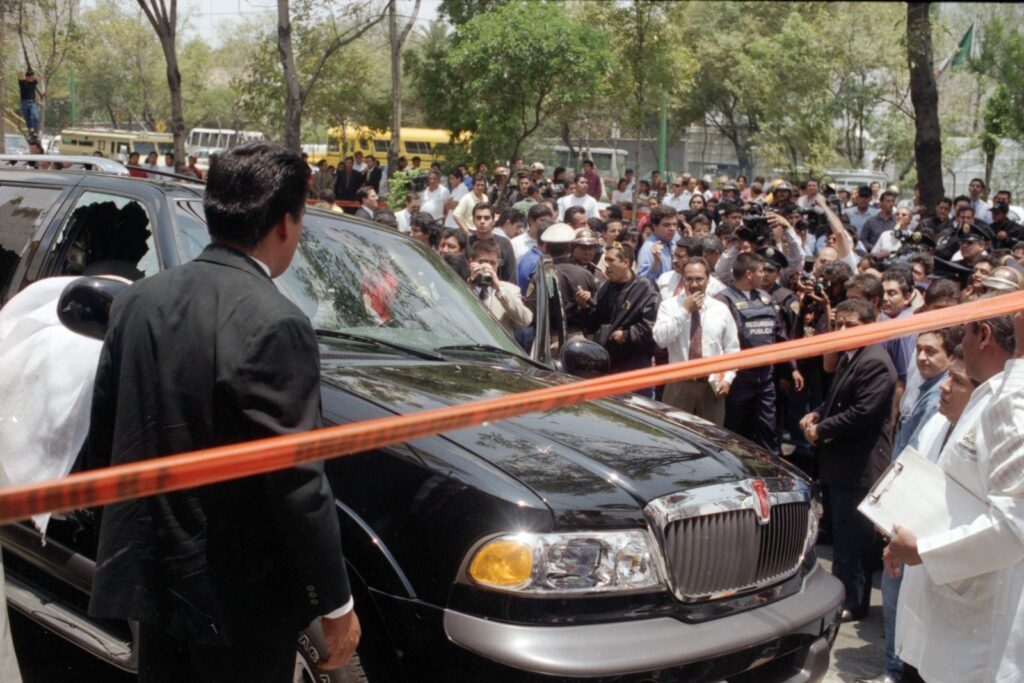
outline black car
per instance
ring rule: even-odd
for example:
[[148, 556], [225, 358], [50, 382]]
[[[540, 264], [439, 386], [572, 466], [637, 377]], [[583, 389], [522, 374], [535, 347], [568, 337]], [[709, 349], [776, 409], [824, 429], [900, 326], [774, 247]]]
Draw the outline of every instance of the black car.
[[[813, 550], [818, 526], [809, 485], [797, 471], [732, 433], [653, 401], [630, 394], [459, 430], [328, 462], [363, 634], [356, 661], [341, 672], [323, 673], [314, 666], [324, 649], [315, 627], [298, 638], [296, 681], [539, 681], [589, 679], [624, 681], [815, 681], [825, 675], [843, 589], [816, 561]], [[574, 377], [523, 353], [435, 253], [397, 232], [354, 218], [310, 210], [295, 261], [276, 285], [309, 316], [320, 338], [324, 418], [328, 424], [341, 424], [489, 398], [573, 381]], [[110, 273], [137, 279], [194, 258], [207, 243], [199, 185], [81, 171], [0, 170], [0, 303], [40, 277]], [[135, 667], [134, 624], [93, 620], [86, 613], [95, 545], [94, 512], [82, 509], [51, 521], [45, 546], [29, 522], [1, 528], [9, 605], [100, 658], [129, 671]]]

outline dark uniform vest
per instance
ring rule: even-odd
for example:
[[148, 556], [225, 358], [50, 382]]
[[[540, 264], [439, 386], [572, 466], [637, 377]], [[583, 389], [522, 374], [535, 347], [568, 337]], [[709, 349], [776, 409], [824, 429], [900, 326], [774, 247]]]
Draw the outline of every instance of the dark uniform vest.
[[[736, 321], [739, 340], [741, 349], [755, 348], [772, 344], [776, 341], [779, 322], [771, 297], [761, 290], [754, 290], [752, 300], [744, 293], [732, 285], [718, 294], [717, 298], [728, 305]], [[742, 371], [738, 374], [737, 379], [763, 380], [771, 377], [771, 366]]]

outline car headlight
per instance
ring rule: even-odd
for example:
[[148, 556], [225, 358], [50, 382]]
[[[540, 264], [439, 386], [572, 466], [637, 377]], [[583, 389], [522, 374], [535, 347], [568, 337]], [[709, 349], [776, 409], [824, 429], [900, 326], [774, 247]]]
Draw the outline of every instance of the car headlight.
[[660, 559], [648, 532], [641, 530], [537, 534], [525, 533], [502, 536], [489, 540], [475, 551], [468, 565], [468, 575], [473, 582], [489, 588], [528, 594], [551, 594], [650, 590], [664, 587]]

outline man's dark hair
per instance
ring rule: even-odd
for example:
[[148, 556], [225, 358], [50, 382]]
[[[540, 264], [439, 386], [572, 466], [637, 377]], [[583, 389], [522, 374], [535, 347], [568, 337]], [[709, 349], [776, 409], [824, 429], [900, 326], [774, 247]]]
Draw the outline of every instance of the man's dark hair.
[[973, 178], [969, 181], [969, 185], [971, 183], [975, 183], [975, 182], [979, 183], [982, 187], [984, 189], [986, 188], [986, 184], [984, 180], [980, 178], [975, 177], [977, 178]]
[[540, 202], [530, 207], [528, 213], [528, 221], [533, 223], [545, 217], [551, 217], [554, 215], [554, 211], [551, 206], [544, 202]]
[[431, 247], [436, 248], [439, 241], [441, 230], [437, 222], [430, 213], [421, 211], [414, 214], [410, 220], [410, 226], [415, 226], [422, 232], [428, 235], [428, 239]]
[[707, 235], [700, 238], [701, 250], [702, 254], [714, 253], [718, 254], [722, 254], [722, 245], [720, 239], [711, 235]]
[[947, 204], [952, 208], [954, 201], [952, 198], [944, 196], [939, 200], [938, 204], [946, 203]]
[[470, 271], [467, 258], [464, 253], [450, 253], [442, 255], [442, 258], [448, 265], [458, 275], [460, 279], [464, 281], [468, 280]]
[[603, 221], [598, 217], [595, 216], [588, 219], [587, 222], [589, 228], [596, 233], [600, 234], [606, 231], [607, 227], [604, 221]]
[[921, 264], [925, 269], [926, 274], [929, 275], [934, 271], [934, 257], [930, 254], [920, 253], [911, 255], [906, 261], [913, 266], [915, 264]]
[[464, 174], [463, 173], [460, 169], [456, 168], [450, 172], [450, 176], [454, 176], [460, 180], [464, 178]]
[[[976, 334], [981, 325], [986, 325], [991, 329], [994, 341], [1004, 351], [1012, 356], [1015, 352], [1015, 341], [1013, 321], [1013, 315], [1004, 315], [969, 323]], [[991, 291], [981, 296], [978, 300], [989, 299], [1009, 293], [1008, 291]]]
[[901, 292], [905, 296], [910, 296], [914, 288], [912, 271], [904, 265], [893, 266], [885, 270], [882, 275], [882, 282], [891, 281], [898, 282]]
[[510, 221], [513, 223], [521, 226], [524, 221], [524, 216], [522, 212], [513, 208], [507, 208], [501, 212], [496, 222], [497, 226], [502, 226]]
[[835, 310], [837, 315], [841, 312], [853, 312], [857, 314], [862, 323], [873, 323], [877, 319], [873, 308], [868, 302], [858, 299], [846, 299], [837, 306]]
[[580, 206], [570, 206], [565, 210], [563, 219], [565, 223], [569, 224], [570, 226], [573, 225], [573, 218], [578, 214], [586, 214], [586, 210]]
[[941, 347], [948, 356], [953, 357], [956, 348], [961, 344], [963, 337], [964, 329], [962, 325], [956, 325], [954, 326], [920, 333], [920, 335], [929, 334], [936, 334], [939, 338]]
[[489, 212], [493, 215], [494, 211], [492, 205], [485, 201], [477, 203], [473, 208], [471, 215], [474, 219], [478, 212], [480, 212], [485, 210]]
[[582, 162], [583, 167], [584, 166], [588, 165], [592, 168], [594, 168], [594, 163], [592, 160], [586, 159]]
[[698, 213], [689, 221], [691, 226], [706, 225], [710, 229], [711, 220], [703, 213]]
[[660, 224], [663, 219], [676, 217], [677, 211], [672, 207], [664, 204], [660, 204], [651, 209], [649, 221], [652, 227]]
[[881, 302], [883, 295], [883, 288], [880, 280], [874, 276], [866, 273], [862, 273], [849, 278], [845, 283], [844, 289], [847, 291], [851, 288], [855, 288], [861, 291], [868, 302], [872, 302], [877, 305]]
[[720, 215], [725, 216], [736, 213], [742, 213], [742, 208], [737, 204], [733, 202], [725, 201], [718, 207]]
[[438, 242], [448, 239], [450, 237], [454, 238], [458, 243], [462, 252], [466, 251], [468, 247], [468, 238], [464, 231], [459, 228], [447, 228], [442, 231]]
[[553, 258], [559, 258], [565, 256], [570, 252], [572, 245], [569, 243], [564, 243], [561, 242], [557, 243], [545, 243], [547, 254]]
[[398, 224], [397, 217], [391, 209], [386, 207], [382, 207], [375, 210], [373, 216], [373, 222], [398, 230]]
[[748, 271], [756, 270], [758, 266], [764, 264], [764, 258], [757, 254], [752, 252], [743, 252], [738, 255], [735, 260], [733, 266], [733, 275], [735, 280], [739, 280], [743, 278]]
[[619, 220], [623, 220], [623, 210], [621, 206], [615, 205], [610, 205], [607, 210], [607, 213], [610, 220], [614, 219]]
[[988, 254], [980, 254], [975, 260], [973, 264], [975, 267], [980, 263], [984, 262], [989, 264], [994, 268], [999, 266], [1000, 264], [997, 259], [993, 256]]
[[959, 302], [961, 295], [961, 289], [959, 283], [954, 280], [945, 278], [939, 278], [931, 281], [924, 293], [924, 297], [925, 307], [929, 308], [939, 301], [948, 300]]
[[891, 191], [887, 190], [882, 192], [879, 196], [879, 200], [880, 202], [887, 197], [891, 197], [895, 201], [896, 197], [896, 193]]
[[959, 195], [954, 198], [953, 205], [963, 202], [970, 204], [971, 201], [969, 197], [965, 195]]
[[854, 276], [854, 270], [846, 263], [840, 260], [835, 260], [822, 265], [819, 273], [822, 279], [832, 284], [838, 284], [842, 285], [845, 294], [845, 283]]
[[213, 158], [208, 172], [203, 203], [209, 232], [212, 238], [252, 248], [287, 214], [299, 219], [303, 214], [310, 173], [308, 166], [298, 154], [280, 145], [264, 142], [254, 142], [230, 150]]
[[483, 182], [486, 186], [487, 182], [487, 177], [483, 174], [477, 173], [479, 174], [474, 175], [473, 179], [474, 181], [474, 185], [479, 182]]
[[491, 254], [500, 255], [500, 250], [497, 242], [493, 239], [477, 240], [470, 248], [470, 260], [476, 260], [480, 255], [487, 254]]
[[710, 277], [712, 273], [710, 266], [707, 261], [703, 258], [699, 256], [692, 256], [686, 260], [684, 267], [692, 265], [700, 265], [704, 267], [706, 276]]
[[362, 203], [368, 198], [371, 192], [375, 192], [375, 190], [372, 186], [364, 185], [357, 190], [356, 195], [357, 199]]

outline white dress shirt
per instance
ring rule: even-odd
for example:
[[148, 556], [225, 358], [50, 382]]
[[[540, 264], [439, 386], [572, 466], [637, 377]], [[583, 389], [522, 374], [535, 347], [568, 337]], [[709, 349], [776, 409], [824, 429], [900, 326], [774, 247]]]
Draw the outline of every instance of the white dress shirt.
[[[674, 363], [689, 360], [690, 327], [693, 316], [682, 306], [686, 294], [681, 294], [667, 299], [660, 304], [655, 324], [653, 328], [653, 338], [660, 347], [667, 349], [670, 363]], [[740, 347], [736, 323], [727, 305], [711, 297], [706, 294], [700, 311], [701, 317], [701, 349], [702, 357], [707, 358], [715, 357], [739, 351]], [[731, 385], [736, 375], [736, 371], [727, 371], [720, 378]], [[713, 375], [709, 380], [713, 388], [717, 388], [720, 375]]]
[[1019, 681], [1024, 654], [1024, 510], [1024, 438], [1019, 430], [1024, 417], [1024, 361], [1017, 359], [1008, 362], [1006, 369], [977, 388], [939, 455], [938, 464], [947, 474], [989, 505], [989, 512], [969, 524], [917, 540], [922, 565], [906, 568], [897, 610], [896, 651], [903, 660], [917, 667], [925, 679], [939, 683]]
[[[471, 191], [463, 184], [461, 183], [450, 191], [450, 200], [458, 202]], [[458, 228], [459, 226], [454, 219], [455, 208], [447, 214], [444, 225], [445, 228]]]
[[530, 251], [532, 247], [536, 246], [537, 242], [534, 238], [530, 236], [528, 231], [524, 231], [511, 240], [512, 245], [517, 263]]
[[402, 209], [395, 214], [398, 230], [404, 234], [409, 234], [411, 231], [411, 214], [408, 209]]
[[678, 212], [689, 210], [690, 206], [690, 201], [693, 195], [689, 191], [685, 191], [678, 196], [671, 194], [665, 198], [664, 203], [665, 204], [673, 208]]

